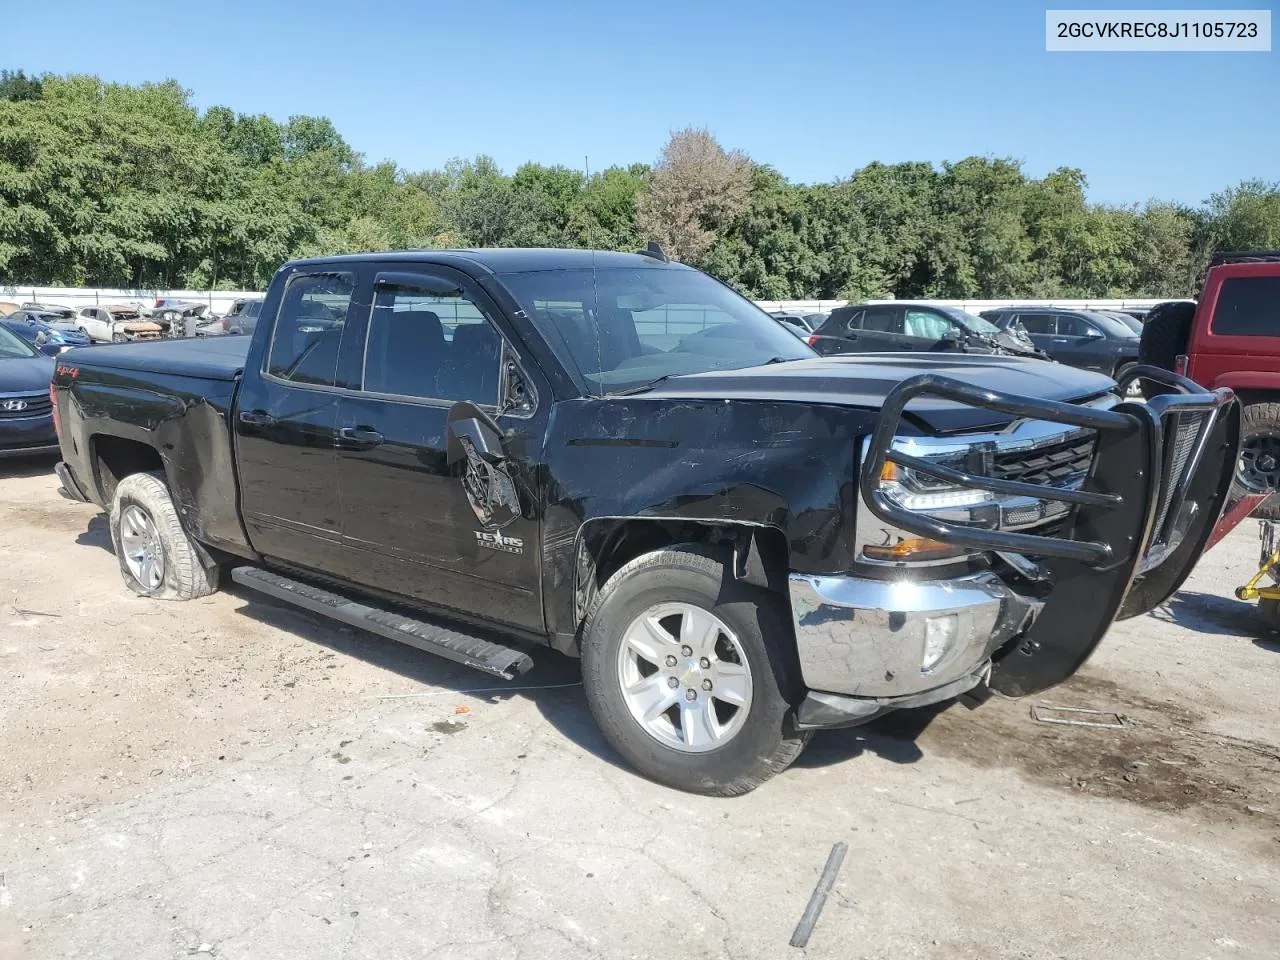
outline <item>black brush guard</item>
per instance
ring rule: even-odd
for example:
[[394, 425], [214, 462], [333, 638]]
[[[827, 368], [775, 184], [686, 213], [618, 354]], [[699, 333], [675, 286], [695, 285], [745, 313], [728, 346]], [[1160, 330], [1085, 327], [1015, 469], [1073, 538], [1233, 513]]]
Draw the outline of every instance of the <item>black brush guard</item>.
[[[1211, 391], [1169, 371], [1143, 365], [1125, 371], [1119, 390], [1137, 377], [1158, 381], [1178, 392], [1156, 396], [1145, 402], [1123, 402], [1108, 410], [1001, 393], [929, 373], [903, 381], [888, 395], [861, 469], [860, 486], [864, 501], [880, 519], [919, 536], [974, 549], [1021, 554], [1045, 569], [1052, 587], [1042, 611], [1028, 631], [997, 655], [990, 686], [1012, 696], [1036, 692], [1067, 679], [1086, 660], [1114, 620], [1146, 612], [1175, 593], [1195, 564], [1225, 505], [1238, 448], [1240, 414], [1230, 389]], [[1087, 478], [1079, 489], [1071, 489], [977, 475], [893, 450], [892, 441], [901, 431], [910, 401], [927, 395], [1016, 417], [1093, 429], [1098, 441]], [[903, 508], [881, 490], [881, 475], [889, 461], [964, 487], [1067, 504], [1072, 508], [1067, 521], [1051, 536], [984, 528], [942, 520]]]

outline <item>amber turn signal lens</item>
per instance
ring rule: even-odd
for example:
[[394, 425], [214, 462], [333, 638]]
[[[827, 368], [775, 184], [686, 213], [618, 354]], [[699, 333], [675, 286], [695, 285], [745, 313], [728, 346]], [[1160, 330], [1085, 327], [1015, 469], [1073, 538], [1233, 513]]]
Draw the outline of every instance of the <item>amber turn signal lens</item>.
[[863, 545], [862, 554], [871, 560], [888, 561], [911, 561], [943, 559], [960, 556], [966, 552], [964, 548], [925, 538], [906, 538], [891, 546], [879, 546]]
[[880, 475], [881, 482], [887, 482], [898, 481], [900, 474], [899, 467], [896, 463], [886, 460], [883, 465]]

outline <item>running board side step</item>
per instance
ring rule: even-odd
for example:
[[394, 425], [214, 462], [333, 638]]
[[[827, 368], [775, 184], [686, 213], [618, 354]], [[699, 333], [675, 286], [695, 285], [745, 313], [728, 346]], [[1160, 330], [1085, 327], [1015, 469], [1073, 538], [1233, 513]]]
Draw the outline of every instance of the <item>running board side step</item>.
[[357, 602], [335, 593], [260, 568], [243, 566], [232, 569], [231, 576], [234, 582], [294, 606], [509, 680], [532, 668], [533, 660], [525, 653], [481, 638]]

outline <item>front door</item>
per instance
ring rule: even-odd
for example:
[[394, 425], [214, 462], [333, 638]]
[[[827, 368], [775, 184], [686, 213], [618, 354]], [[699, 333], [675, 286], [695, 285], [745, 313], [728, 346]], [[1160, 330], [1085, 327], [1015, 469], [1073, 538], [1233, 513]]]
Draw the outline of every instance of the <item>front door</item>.
[[1098, 371], [1110, 374], [1114, 359], [1103, 334], [1083, 318], [1067, 314], [1057, 314], [1056, 337], [1053, 342], [1063, 362], [1076, 367]]
[[[904, 349], [931, 351], [963, 349], [963, 333], [955, 323], [948, 318], [934, 311], [921, 308], [909, 307], [905, 309], [903, 331]], [[954, 339], [945, 339], [949, 333]]]
[[234, 427], [242, 512], [251, 545], [264, 556], [325, 573], [336, 574], [341, 564], [341, 517], [334, 446], [339, 394], [335, 382], [339, 353], [349, 312], [353, 312], [354, 273], [296, 273], [288, 281], [271, 335], [265, 367], [259, 375], [246, 376], [236, 403]]
[[540, 454], [545, 418], [528, 403], [506, 403], [509, 377], [520, 375], [521, 363], [495, 321], [497, 309], [467, 278], [444, 267], [379, 273], [375, 278], [373, 307], [365, 337], [362, 389], [342, 396], [337, 419], [337, 460], [349, 578], [373, 588], [470, 615], [515, 624], [541, 633], [543, 620], [538, 580], [539, 538], [536, 473], [530, 461]]

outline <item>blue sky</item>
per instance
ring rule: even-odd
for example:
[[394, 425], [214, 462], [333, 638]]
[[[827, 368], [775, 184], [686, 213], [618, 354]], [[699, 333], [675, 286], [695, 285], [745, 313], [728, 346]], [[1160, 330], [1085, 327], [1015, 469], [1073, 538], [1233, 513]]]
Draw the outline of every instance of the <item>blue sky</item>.
[[88, 72], [116, 81], [178, 79], [202, 108], [217, 104], [283, 119], [298, 113], [328, 115], [351, 144], [372, 161], [390, 159], [409, 169], [438, 167], [451, 157], [491, 154], [509, 172], [526, 159], [591, 168], [655, 159], [671, 129], [707, 125], [725, 146], [738, 147], [798, 182], [824, 181], [847, 175], [869, 161], [954, 160], [972, 154], [1019, 158], [1034, 177], [1064, 164], [1085, 170], [1093, 200], [1123, 204], [1155, 197], [1194, 204], [1243, 178], [1280, 179], [1280, 53], [1045, 53], [1043, 3], [900, 2], [896, 3], [629, 0], [625, 3], [515, 2], [449, 3], [390, 0], [186, 4], [163, 0], [63, 0], [57, 3], [7, 3], [3, 65], [33, 72]]

